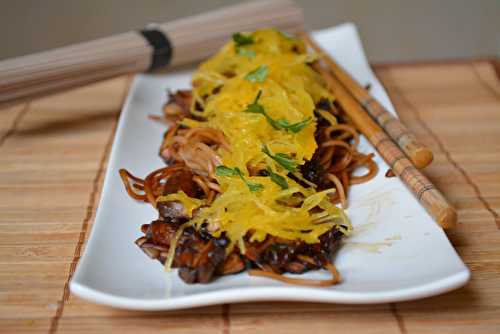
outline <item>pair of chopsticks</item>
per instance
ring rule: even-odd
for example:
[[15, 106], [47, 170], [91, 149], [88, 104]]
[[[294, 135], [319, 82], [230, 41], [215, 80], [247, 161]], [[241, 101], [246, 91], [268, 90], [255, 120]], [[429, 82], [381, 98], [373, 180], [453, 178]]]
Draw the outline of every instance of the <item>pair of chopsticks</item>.
[[334, 94], [338, 102], [360, 132], [371, 142], [393, 171], [403, 182], [427, 211], [442, 228], [452, 228], [456, 223], [457, 215], [455, 210], [429, 180], [418, 170], [427, 166], [432, 160], [433, 156], [431, 150], [419, 143], [416, 139], [397, 118], [393, 116], [330, 57], [316, 44], [308, 34], [301, 32], [301, 36], [311, 48], [321, 55], [320, 61], [314, 65], [316, 70], [323, 76], [327, 84]]

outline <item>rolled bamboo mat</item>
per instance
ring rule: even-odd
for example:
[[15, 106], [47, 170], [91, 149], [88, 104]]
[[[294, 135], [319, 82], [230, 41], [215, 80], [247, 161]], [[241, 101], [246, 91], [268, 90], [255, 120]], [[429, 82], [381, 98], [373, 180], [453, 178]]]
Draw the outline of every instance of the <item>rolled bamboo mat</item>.
[[222, 334], [267, 333], [363, 333], [497, 333], [500, 323], [500, 86], [490, 61], [394, 65], [375, 66], [376, 73], [386, 87], [402, 121], [416, 136], [435, 153], [435, 162], [424, 171], [426, 175], [457, 209], [459, 217], [457, 227], [446, 232], [458, 252], [472, 271], [472, 280], [465, 288], [440, 296], [412, 302], [362, 306], [295, 303], [253, 303], [225, 305], [174, 312], [137, 312], [117, 310], [88, 303], [69, 294], [67, 284], [82, 253], [91, 228], [115, 125], [130, 80], [124, 77], [0, 111], [0, 333], [218, 333]]
[[[124, 74], [147, 71], [152, 65], [153, 48], [138, 30], [126, 33], [17, 58], [0, 61], [0, 105], [17, 102], [35, 97], [58, 92]], [[303, 28], [303, 17], [301, 9], [290, 0], [261, 0], [243, 3], [158, 25], [153, 28], [167, 35], [171, 48], [165, 46], [159, 47], [162, 57], [172, 52], [170, 66], [182, 65], [198, 61], [215, 52], [228, 40], [233, 33], [241, 31], [250, 31], [265, 27], [273, 27], [288, 32], [296, 32]], [[153, 38], [158, 41], [158, 35]]]

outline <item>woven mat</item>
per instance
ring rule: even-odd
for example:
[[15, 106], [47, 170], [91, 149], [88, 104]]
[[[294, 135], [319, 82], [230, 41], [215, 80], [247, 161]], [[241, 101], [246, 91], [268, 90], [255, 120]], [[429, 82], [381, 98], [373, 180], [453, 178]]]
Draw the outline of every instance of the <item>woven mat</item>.
[[458, 228], [448, 232], [449, 238], [472, 271], [472, 280], [466, 287], [441, 296], [410, 302], [364, 306], [331, 305], [300, 303], [255, 303], [215, 306], [184, 311], [147, 313], [118, 310], [88, 303], [71, 295], [68, 290], [68, 282], [82, 253], [91, 228], [115, 127], [131, 78], [120, 78], [26, 104], [0, 110], [0, 333], [40, 332], [45, 333], [212, 333], [348, 333], [499, 333], [500, 327], [500, 83], [495, 71], [495, 61], [472, 61], [375, 66], [376, 72], [386, 87], [404, 123], [435, 152], [435, 162], [424, 172], [459, 210]]

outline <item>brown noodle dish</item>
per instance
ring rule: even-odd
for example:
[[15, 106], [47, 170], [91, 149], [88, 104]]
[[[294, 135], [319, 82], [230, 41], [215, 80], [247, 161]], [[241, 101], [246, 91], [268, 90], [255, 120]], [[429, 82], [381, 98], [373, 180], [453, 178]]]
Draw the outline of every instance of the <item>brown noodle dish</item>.
[[[372, 155], [358, 152], [359, 136], [319, 74], [312, 68], [319, 56], [307, 52], [303, 41], [285, 35], [273, 29], [266, 29], [247, 34], [239, 33], [214, 56], [200, 66], [193, 76], [193, 89], [170, 92], [161, 117], [153, 117], [169, 125], [160, 148], [160, 154], [167, 166], [154, 171], [141, 180], [122, 168], [120, 175], [130, 196], [136, 200], [149, 203], [158, 211], [158, 219], [140, 228], [144, 235], [135, 242], [149, 257], [160, 261], [167, 269], [178, 268], [178, 275], [187, 283], [206, 283], [219, 276], [248, 271], [250, 275], [263, 276], [290, 283], [314, 286], [328, 286], [340, 282], [340, 276], [333, 264], [334, 257], [343, 236], [348, 234], [352, 228], [343, 210], [347, 205], [347, 195], [351, 186], [368, 181], [379, 171]], [[319, 269], [329, 269], [333, 278], [326, 280], [292, 278], [284, 273], [300, 274]], [[353, 175], [359, 167], [368, 171], [363, 177]]]

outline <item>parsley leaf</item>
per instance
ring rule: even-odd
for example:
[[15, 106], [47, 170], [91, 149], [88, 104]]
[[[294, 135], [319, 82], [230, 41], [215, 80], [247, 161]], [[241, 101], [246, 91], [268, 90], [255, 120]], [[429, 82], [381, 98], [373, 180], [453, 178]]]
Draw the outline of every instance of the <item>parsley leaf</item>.
[[267, 77], [268, 73], [268, 66], [266, 65], [261, 65], [254, 70], [248, 73], [244, 78], [244, 79], [254, 83], [258, 82], [261, 83], [265, 81]]
[[251, 192], [256, 192], [260, 191], [264, 189], [264, 187], [263, 185], [259, 183], [249, 182], [250, 181], [245, 181], [246, 184]]
[[243, 172], [237, 167], [233, 168], [226, 167], [226, 166], [221, 165], [216, 167], [216, 175], [219, 176], [239, 176], [245, 183], [251, 192], [256, 192], [261, 190], [265, 187], [262, 184], [258, 183], [250, 182], [245, 179], [244, 176]]
[[238, 32], [232, 35], [232, 38], [234, 42], [236, 47], [252, 44], [254, 43], [254, 40], [252, 36], [250, 35], [245, 35]]
[[244, 175], [241, 170], [237, 167], [234, 168], [235, 174], [233, 174], [238, 176], [244, 180]]
[[267, 169], [267, 171], [272, 181], [277, 184], [284, 190], [289, 188], [289, 186], [285, 178], [282, 176], [273, 172], [269, 166]]
[[274, 155], [270, 152], [267, 146], [263, 145], [261, 151], [267, 155], [274, 160], [284, 168], [290, 171], [291, 172], [295, 172], [297, 169], [297, 164], [293, 159], [293, 158], [283, 153], [278, 153]]
[[312, 119], [310, 116], [302, 121], [296, 123], [290, 124], [287, 119], [282, 119], [275, 121], [280, 128], [288, 130], [294, 133], [296, 133], [300, 132], [303, 128], [307, 126]]
[[236, 170], [222, 165], [216, 167], [216, 175], [219, 176], [234, 176], [239, 175]]
[[262, 93], [260, 89], [255, 99], [251, 104], [248, 105], [244, 112], [255, 113], [263, 115], [266, 119], [274, 128], [278, 130], [283, 129], [288, 130], [294, 133], [300, 132], [304, 127], [308, 125], [312, 118], [310, 117], [300, 122], [290, 124], [288, 120], [284, 119], [275, 120], [269, 116], [262, 105], [258, 102]]
[[237, 47], [236, 52], [239, 55], [244, 56], [250, 58], [255, 58], [256, 56], [256, 52], [252, 50], [246, 49], [241, 47]]
[[260, 99], [262, 92], [260, 89], [256, 97], [252, 103], [246, 106], [248, 107], [245, 110], [245, 112], [254, 113], [265, 115], [266, 114], [264, 109], [262, 105], [258, 103], [259, 99]]
[[265, 187], [262, 184], [258, 183], [250, 182], [245, 179], [243, 174], [239, 168], [237, 167], [236, 166], [235, 170], [237, 174], [245, 183], [251, 192], [256, 192], [261, 190]]
[[281, 36], [289, 41], [295, 41], [295, 42], [298, 40], [291, 35], [283, 31], [277, 29], [273, 29], [278, 32]]
[[305, 119], [304, 120], [290, 125], [287, 129], [288, 130], [292, 131], [293, 133], [297, 133], [299, 132], [309, 124], [312, 119], [312, 117], [309, 117]]
[[270, 117], [266, 112], [263, 106], [257, 102], [259, 101], [262, 92], [260, 89], [254, 101], [250, 104], [249, 104], [245, 110], [245, 112], [254, 113], [263, 115], [272, 126], [276, 129], [280, 129], [279, 125], [277, 124], [275, 120]]
[[250, 58], [254, 58], [256, 55], [255, 51], [243, 48], [243, 46], [250, 45], [254, 43], [254, 38], [250, 35], [245, 35], [240, 33], [236, 33], [232, 36], [235, 46], [235, 52], [239, 55], [244, 56]]

